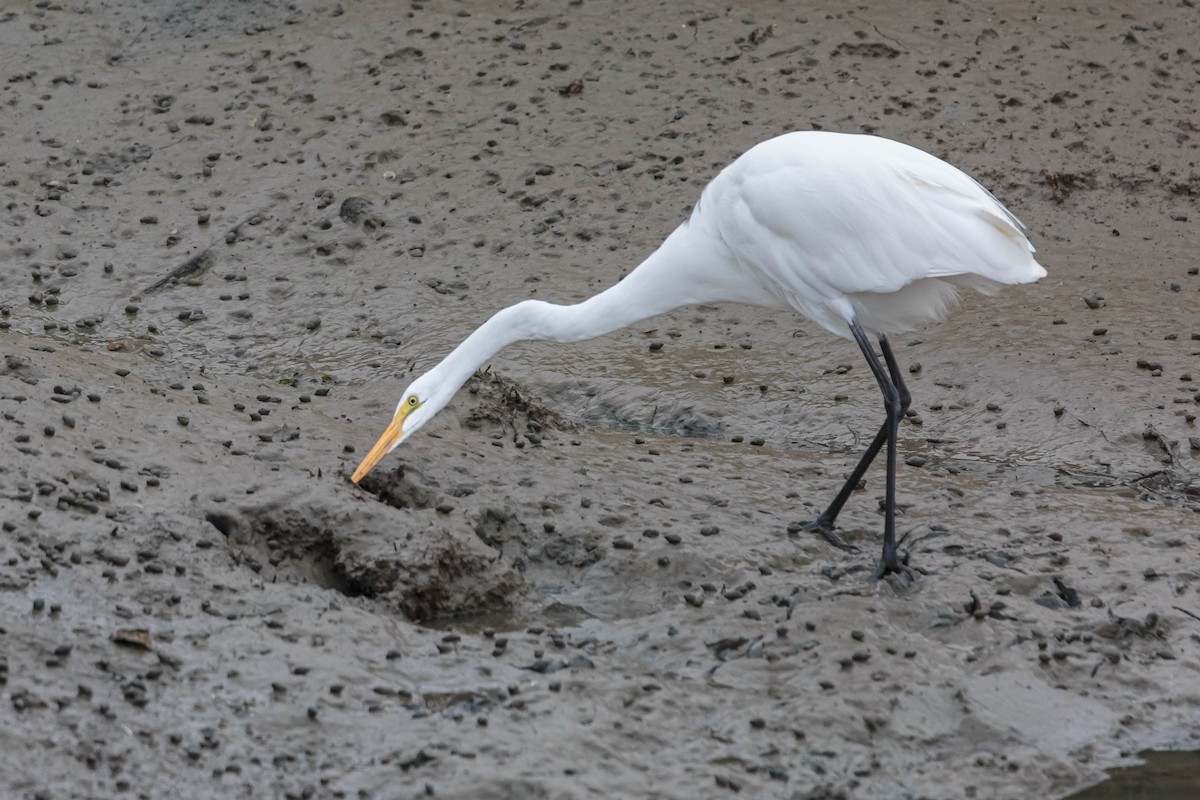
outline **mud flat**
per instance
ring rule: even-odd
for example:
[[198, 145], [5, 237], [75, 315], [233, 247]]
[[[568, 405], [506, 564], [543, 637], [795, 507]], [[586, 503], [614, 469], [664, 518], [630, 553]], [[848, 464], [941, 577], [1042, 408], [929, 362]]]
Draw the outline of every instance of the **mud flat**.
[[[551, 797], [1014, 798], [1067, 796], [1143, 748], [1196, 747], [1200, 720], [1200, 348], [1194, 14], [1188, 4], [1039, 11], [1022, 5], [826, 4], [799, 12], [776, 3], [633, 7], [606, 3], [37, 3], [0, 11], [3, 123], [0, 127], [0, 527], [0, 793], [7, 797]], [[677, 224], [713, 173], [752, 143], [787, 129], [869, 130], [921, 146], [978, 176], [1030, 226], [1049, 278], [993, 298], [968, 297], [952, 320], [894, 342], [910, 371], [915, 413], [902, 428], [901, 521], [919, 577], [911, 587], [869, 580], [880, 531], [881, 478], [873, 471], [840, 520], [859, 553], [845, 553], [800, 530], [837, 488], [880, 415], [873, 385], [854, 348], [799, 318], [734, 306], [689, 308], [605, 339], [568, 346], [524, 344], [503, 352], [446, 410], [357, 489], [347, 479], [411, 375], [429, 367], [495, 308], [529, 297], [576, 301], [619, 279]]]

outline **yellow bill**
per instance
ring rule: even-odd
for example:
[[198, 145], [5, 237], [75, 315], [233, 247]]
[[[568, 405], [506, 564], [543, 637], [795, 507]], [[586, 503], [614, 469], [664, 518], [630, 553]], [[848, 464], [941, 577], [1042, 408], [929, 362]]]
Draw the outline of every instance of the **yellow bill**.
[[351, 478], [352, 482], [357, 483], [379, 463], [404, 435], [403, 426], [404, 419], [407, 415], [407, 408], [401, 408], [396, 414], [392, 421], [379, 439], [356, 469]]

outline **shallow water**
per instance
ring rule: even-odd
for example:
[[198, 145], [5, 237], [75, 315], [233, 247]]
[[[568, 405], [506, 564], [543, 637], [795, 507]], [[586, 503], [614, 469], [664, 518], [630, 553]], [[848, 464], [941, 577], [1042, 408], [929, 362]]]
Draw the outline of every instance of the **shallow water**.
[[1109, 778], [1103, 782], [1072, 796], [1066, 800], [1196, 800], [1200, 795], [1200, 750], [1194, 751], [1149, 751], [1138, 754], [1143, 764], [1111, 770]]

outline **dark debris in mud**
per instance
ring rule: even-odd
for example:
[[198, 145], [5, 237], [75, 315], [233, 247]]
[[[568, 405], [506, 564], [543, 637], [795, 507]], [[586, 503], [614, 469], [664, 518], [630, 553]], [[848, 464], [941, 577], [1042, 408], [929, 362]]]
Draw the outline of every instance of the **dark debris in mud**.
[[434, 490], [426, 486], [416, 470], [406, 465], [402, 464], [392, 469], [381, 468], [374, 470], [363, 477], [359, 484], [362, 489], [373, 495], [381, 502], [398, 509], [428, 509], [436, 504], [438, 495]]
[[511, 431], [515, 440], [518, 429], [534, 434], [535, 441], [547, 430], [570, 430], [575, 426], [558, 412], [546, 405], [534, 394], [515, 381], [491, 370], [480, 370], [467, 382], [466, 389], [472, 397], [470, 408], [464, 419], [464, 424], [470, 428], [481, 428], [487, 425], [498, 426]]

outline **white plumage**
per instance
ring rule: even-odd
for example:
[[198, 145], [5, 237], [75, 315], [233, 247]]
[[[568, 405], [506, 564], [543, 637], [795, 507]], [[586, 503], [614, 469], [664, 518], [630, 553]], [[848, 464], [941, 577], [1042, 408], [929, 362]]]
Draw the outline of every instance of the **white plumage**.
[[[969, 175], [918, 149], [880, 137], [822, 132], [794, 132], [763, 142], [739, 157], [707, 185], [691, 215], [643, 263], [616, 285], [579, 304], [563, 306], [529, 300], [499, 311], [434, 368], [414, 381], [404, 393], [387, 430], [352, 476], [356, 483], [386, 454], [440, 410], [473, 373], [505, 345], [526, 338], [568, 342], [594, 337], [681, 306], [700, 303], [737, 302], [798, 311], [832, 332], [857, 341], [880, 385], [889, 417], [837, 498], [811, 527], [843, 547], [831, 529], [843, 503], [883, 444], [888, 443], [888, 481], [882, 573], [907, 571], [894, 545], [895, 444], [898, 424], [910, 398], [885, 336], [943, 318], [963, 287], [991, 294], [1003, 285], [1029, 283], [1045, 276], [1020, 221]], [[866, 338], [866, 330], [878, 336], [886, 370]]]
[[941, 318], [961, 287], [993, 292], [1001, 285], [1032, 282], [1047, 274], [1036, 262], [1020, 221], [973, 179], [952, 166], [916, 148], [879, 137], [819, 132], [787, 134], [757, 145], [719, 174], [705, 189], [688, 225], [723, 243], [729, 257], [760, 277], [790, 306], [837, 334], [850, 338], [847, 312], [870, 332], [897, 333]]

